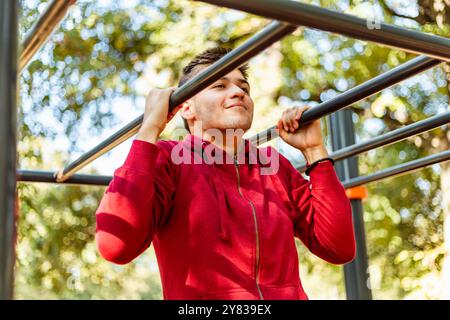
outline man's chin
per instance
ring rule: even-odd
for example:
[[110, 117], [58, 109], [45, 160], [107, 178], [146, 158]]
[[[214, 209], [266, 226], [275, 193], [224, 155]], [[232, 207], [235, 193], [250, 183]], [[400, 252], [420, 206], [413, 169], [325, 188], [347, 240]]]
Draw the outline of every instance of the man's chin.
[[[246, 132], [250, 129], [252, 122], [250, 121], [245, 120], [238, 121], [240, 120], [236, 121], [230, 121], [223, 123], [212, 124], [205, 127], [204, 126], [204, 130], [207, 130], [209, 128], [218, 130], [223, 131], [229, 130], [242, 131]], [[230, 120], [232, 119], [227, 119]]]
[[225, 130], [229, 129], [227, 130], [243, 131], [245, 132], [249, 130], [251, 126], [251, 124], [230, 124], [229, 126], [225, 126], [224, 129]]

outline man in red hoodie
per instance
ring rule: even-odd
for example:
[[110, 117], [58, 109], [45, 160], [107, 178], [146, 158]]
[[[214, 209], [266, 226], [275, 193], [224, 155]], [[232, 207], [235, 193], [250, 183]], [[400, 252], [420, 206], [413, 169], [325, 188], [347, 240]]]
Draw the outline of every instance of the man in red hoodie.
[[[299, 264], [294, 237], [298, 237], [312, 253], [333, 264], [345, 264], [355, 257], [355, 244], [350, 203], [324, 146], [319, 120], [299, 128], [299, 120], [306, 107], [293, 107], [285, 110], [278, 122], [277, 129], [281, 139], [302, 152], [308, 164], [309, 182], [287, 160], [272, 147], [258, 148], [242, 136], [251, 126], [254, 108], [247, 79], [247, 65], [243, 65], [212, 84], [177, 108], [169, 115], [169, 96], [176, 88], [150, 90], [147, 98], [143, 122], [124, 164], [116, 170], [96, 213], [97, 228], [96, 239], [100, 254], [107, 260], [117, 264], [127, 264], [153, 244], [160, 270], [164, 299], [308, 299], [299, 277]], [[184, 68], [180, 85], [225, 55], [229, 50], [214, 48], [201, 53]], [[181, 141], [157, 140], [167, 123], [179, 110], [190, 133]]]

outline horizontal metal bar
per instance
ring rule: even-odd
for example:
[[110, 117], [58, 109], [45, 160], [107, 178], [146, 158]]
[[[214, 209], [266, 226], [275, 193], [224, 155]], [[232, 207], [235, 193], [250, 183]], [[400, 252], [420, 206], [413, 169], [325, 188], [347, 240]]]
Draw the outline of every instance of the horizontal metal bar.
[[16, 177], [17, 181], [24, 182], [33, 182], [54, 183], [58, 183], [80, 185], [88, 185], [107, 186], [110, 182], [112, 180], [112, 176], [95, 175], [79, 174], [74, 175], [68, 179], [63, 182], [57, 182], [54, 172], [48, 171], [24, 170], [17, 170]]
[[[275, 42], [294, 31], [296, 27], [288, 24], [277, 22], [272, 22], [266, 27], [237, 48], [233, 50], [200, 73], [192, 78], [179, 88], [173, 92], [170, 98], [169, 105], [169, 109], [172, 110], [182, 103], [202, 90], [212, 83], [240, 66], [248, 60], [268, 47]], [[137, 133], [142, 123], [143, 115], [141, 115], [98, 145], [84, 154], [61, 170], [57, 174], [57, 181], [63, 181], [93, 161], [100, 156], [107, 152]]]
[[[344, 188], [350, 188], [366, 184], [372, 182], [399, 175], [409, 173], [418, 169], [438, 163], [450, 160], [450, 150], [440, 153], [397, 165], [387, 169], [382, 170], [376, 173], [348, 180], [343, 182]], [[17, 170], [17, 181], [24, 182], [33, 182], [58, 183], [80, 185], [88, 185], [107, 186], [112, 179], [112, 176], [91, 175], [83, 174], [76, 174], [63, 182], [57, 182], [53, 172], [47, 171]]]
[[75, 4], [76, 0], [53, 0], [48, 6], [44, 12], [33, 26], [26, 36], [24, 41], [21, 46], [22, 50], [20, 54], [18, 66], [18, 71], [20, 74], [30, 61], [34, 55], [44, 44], [49, 38], [52, 33], [63, 19], [71, 5]]
[[295, 1], [283, 0], [202, 0], [200, 1], [224, 7], [239, 10], [276, 20], [284, 21], [291, 24], [300, 25], [340, 34], [353, 38], [369, 41], [415, 53], [424, 54], [434, 58], [443, 60], [450, 61], [450, 39], [430, 34], [404, 28], [369, 19], [363, 19], [358, 17]]
[[[445, 112], [431, 117], [394, 130], [363, 142], [352, 145], [338, 150], [330, 154], [330, 157], [336, 161], [342, 160], [376, 148], [394, 143], [403, 140], [412, 136], [417, 135], [450, 123], [450, 111]], [[302, 172], [306, 169], [306, 165], [304, 164], [296, 168]]]
[[398, 165], [382, 170], [372, 174], [351, 179], [343, 182], [344, 188], [350, 188], [362, 185], [376, 181], [408, 173], [422, 168], [428, 166], [438, 163], [450, 160], [450, 150], [442, 152]]
[[[407, 62], [352, 88], [332, 99], [326, 101], [304, 112], [300, 120], [300, 127], [322, 117], [349, 106], [359, 101], [383, 90], [391, 86], [409, 78], [435, 66], [441, 63], [441, 61], [424, 56], [420, 56], [407, 61]], [[277, 137], [276, 125], [269, 128], [249, 138], [255, 145], [259, 145]]]

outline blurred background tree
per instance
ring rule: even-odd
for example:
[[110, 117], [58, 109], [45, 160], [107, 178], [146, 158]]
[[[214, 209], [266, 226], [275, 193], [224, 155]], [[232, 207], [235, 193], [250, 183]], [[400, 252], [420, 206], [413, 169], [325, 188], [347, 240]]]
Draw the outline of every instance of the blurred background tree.
[[[266, 25], [268, 20], [235, 11], [184, 0], [163, 0], [91, 1], [78, 1], [48, 42], [20, 76], [19, 168], [53, 171], [92, 147], [143, 112], [145, 96], [150, 87], [176, 86], [181, 69], [190, 59], [203, 50], [216, 45], [235, 47]], [[162, 295], [156, 259], [152, 248], [127, 266], [115, 266], [101, 259], [95, 249], [95, 211], [105, 188], [20, 183], [19, 243], [17, 247], [16, 298], [122, 299], [161, 299]], [[450, 165], [442, 164], [407, 175], [368, 185], [370, 197], [363, 202], [373, 298], [383, 299], [426, 298], [435, 299], [446, 296], [450, 281], [444, 277], [449, 274], [448, 217], [450, 210]], [[250, 79], [256, 110], [251, 135], [272, 125], [286, 107], [296, 104], [316, 105], [412, 58], [412, 54], [316, 30], [299, 28], [295, 32], [250, 61]], [[449, 109], [449, 66], [444, 64], [352, 106], [358, 142]], [[448, 3], [444, 0], [382, 1], [323, 0], [306, 2], [366, 18], [374, 18], [404, 27], [446, 36], [450, 36]], [[360, 174], [366, 174], [448, 148], [449, 134], [446, 128], [441, 128], [396, 144], [369, 152], [359, 158]], [[342, 268], [328, 264], [310, 254], [298, 241], [301, 277], [311, 299], [345, 298]], [[82, 172], [109, 174], [123, 162], [129, 147], [129, 141], [102, 157]], [[20, 31], [22, 39], [49, 1], [21, 0], [22, 8]], [[301, 154], [278, 140], [270, 142], [297, 165], [303, 160]], [[168, 140], [183, 124], [178, 115], [167, 127], [162, 137]]]

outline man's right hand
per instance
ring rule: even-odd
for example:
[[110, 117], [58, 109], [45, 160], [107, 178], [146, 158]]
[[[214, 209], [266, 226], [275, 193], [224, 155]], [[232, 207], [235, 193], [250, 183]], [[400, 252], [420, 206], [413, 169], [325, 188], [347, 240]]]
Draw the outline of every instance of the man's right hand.
[[176, 87], [170, 87], [166, 89], [151, 89], [147, 96], [143, 121], [142, 125], [137, 134], [136, 139], [146, 141], [155, 144], [159, 136], [166, 126], [166, 125], [174, 116], [181, 107], [181, 105], [174, 108], [172, 112], [169, 113], [169, 103], [170, 95], [175, 91]]

